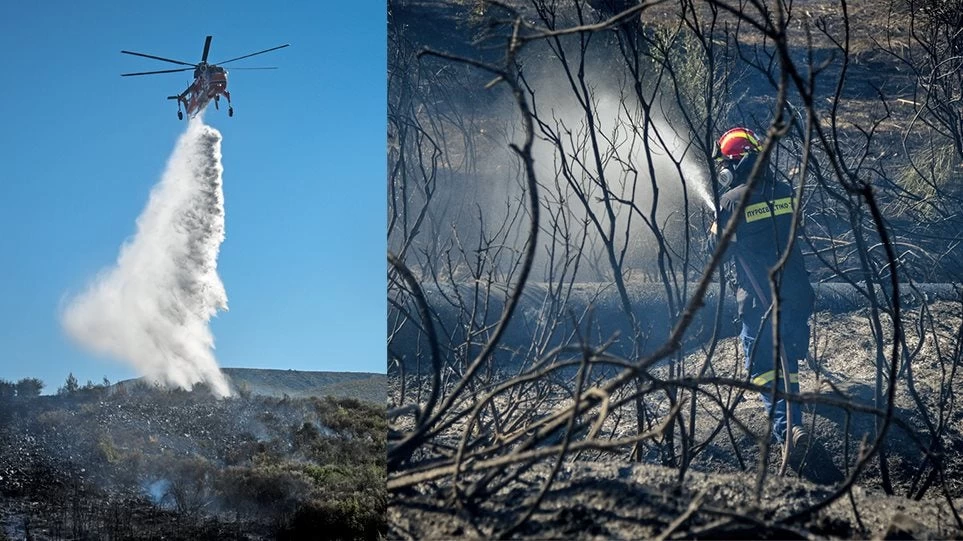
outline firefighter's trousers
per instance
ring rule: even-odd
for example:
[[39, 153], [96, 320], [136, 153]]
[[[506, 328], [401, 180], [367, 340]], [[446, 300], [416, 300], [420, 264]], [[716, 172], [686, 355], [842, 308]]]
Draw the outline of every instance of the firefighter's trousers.
[[[746, 369], [750, 376], [750, 382], [768, 388], [760, 395], [768, 413], [771, 409], [772, 387], [775, 382], [780, 390], [784, 390], [784, 366], [780, 365], [777, 369], [773, 354], [773, 341], [771, 321], [768, 317], [760, 327], [760, 316], [753, 317], [746, 313], [743, 318], [741, 335]], [[805, 357], [808, 347], [809, 328], [808, 321], [800, 322], [784, 315], [780, 324], [782, 349], [788, 358], [785, 367], [789, 371], [790, 393], [799, 393], [798, 361]], [[773, 436], [776, 442], [783, 443], [787, 428], [785, 399], [777, 400], [772, 422]], [[791, 426], [802, 425], [801, 404], [792, 403], [791, 411], [792, 415]]]

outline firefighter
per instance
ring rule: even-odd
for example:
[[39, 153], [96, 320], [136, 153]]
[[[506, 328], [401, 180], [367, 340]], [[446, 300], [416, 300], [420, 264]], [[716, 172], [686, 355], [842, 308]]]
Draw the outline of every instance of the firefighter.
[[[808, 321], [813, 309], [814, 297], [798, 241], [794, 243], [784, 267], [776, 276], [779, 287], [780, 354], [786, 361], [777, 368], [778, 357], [774, 358], [772, 323], [774, 306], [769, 275], [787, 248], [791, 224], [797, 203], [790, 183], [777, 180], [768, 163], [760, 163], [759, 176], [749, 194], [747, 203], [740, 215], [735, 215], [740, 199], [749, 188], [747, 183], [757, 160], [762, 157], [760, 140], [750, 129], [737, 127], [725, 132], [718, 140], [715, 159], [720, 188], [719, 212], [710, 230], [710, 247], [714, 249], [715, 239], [732, 219], [739, 222], [726, 253], [726, 267], [733, 269], [738, 312], [742, 327], [740, 334], [747, 372], [752, 383], [771, 389], [775, 382], [780, 390], [784, 389], [784, 372], [788, 372], [791, 393], [799, 393], [798, 374], [799, 359], [805, 359], [808, 350], [809, 332]], [[803, 426], [800, 404], [792, 404], [789, 424], [794, 446], [800, 448], [808, 445], [808, 436]], [[784, 398], [776, 402], [772, 427], [775, 442], [783, 443], [787, 432], [786, 406]], [[771, 390], [759, 393], [767, 409], [771, 409]]]

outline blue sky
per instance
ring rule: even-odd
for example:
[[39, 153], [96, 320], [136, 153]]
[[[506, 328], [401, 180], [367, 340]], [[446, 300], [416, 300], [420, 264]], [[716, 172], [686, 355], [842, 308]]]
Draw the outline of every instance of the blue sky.
[[176, 105], [164, 97], [180, 92], [190, 83], [190, 72], [123, 78], [120, 73], [177, 68], [171, 64], [119, 53], [124, 49], [190, 62], [199, 61], [206, 34], [214, 35], [209, 60], [215, 62], [290, 42], [289, 48], [232, 63], [226, 67], [279, 66], [277, 71], [231, 71], [229, 85], [236, 115], [209, 109], [204, 121], [222, 132], [226, 230], [217, 268], [228, 294], [230, 311], [219, 314], [211, 323], [221, 366], [321, 370], [385, 372], [386, 363], [385, 242], [386, 6], [380, 2], [264, 2], [4, 2], [0, 8], [0, 157], [0, 379], [41, 378], [53, 393], [71, 371], [82, 381], [119, 380], [137, 375], [123, 363], [86, 354], [66, 338], [57, 317], [66, 296], [80, 292], [99, 271], [115, 263], [121, 244], [135, 232], [135, 222], [187, 122], [176, 118]]

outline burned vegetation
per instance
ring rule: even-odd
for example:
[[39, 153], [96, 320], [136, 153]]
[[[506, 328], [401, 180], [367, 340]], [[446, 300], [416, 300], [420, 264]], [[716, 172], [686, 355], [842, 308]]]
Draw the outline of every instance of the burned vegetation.
[[[403, 538], [668, 538], [953, 537], [963, 536], [963, 418], [956, 397], [963, 360], [963, 191], [963, 54], [958, 3], [921, 0], [755, 2], [694, 1], [454, 2], [400, 0], [389, 2], [388, 269], [389, 336], [388, 535]], [[733, 126], [749, 126], [760, 135], [774, 174], [796, 190], [792, 218], [817, 300], [797, 394], [753, 383], [745, 368], [725, 250], [739, 230], [719, 231], [714, 248], [705, 248], [721, 193], [712, 155], [718, 136]], [[797, 465], [771, 438], [770, 412], [759, 399], [760, 391], [789, 399], [811, 436]], [[776, 301], [773, 314], [790, 314], [801, 307]]]
[[317, 538], [376, 539], [385, 535], [385, 407], [351, 398], [277, 398], [249, 394], [220, 399], [202, 388], [172, 391], [142, 385], [78, 385], [69, 379], [56, 396], [6, 396], [0, 399], [0, 539], [313, 539]]

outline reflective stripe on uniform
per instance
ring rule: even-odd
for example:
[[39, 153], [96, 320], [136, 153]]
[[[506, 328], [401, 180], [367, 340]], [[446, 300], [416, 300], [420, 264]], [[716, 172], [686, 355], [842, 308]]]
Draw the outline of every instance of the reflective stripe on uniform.
[[[754, 385], [763, 386], [772, 383], [775, 376], [775, 370], [771, 370], [763, 373], [753, 378], [751, 381]], [[798, 373], [790, 373], [790, 383], [799, 383]]]
[[779, 199], [757, 203], [749, 205], [745, 208], [745, 217], [747, 222], [751, 222], [776, 216], [793, 213], [793, 197], [788, 197]]

